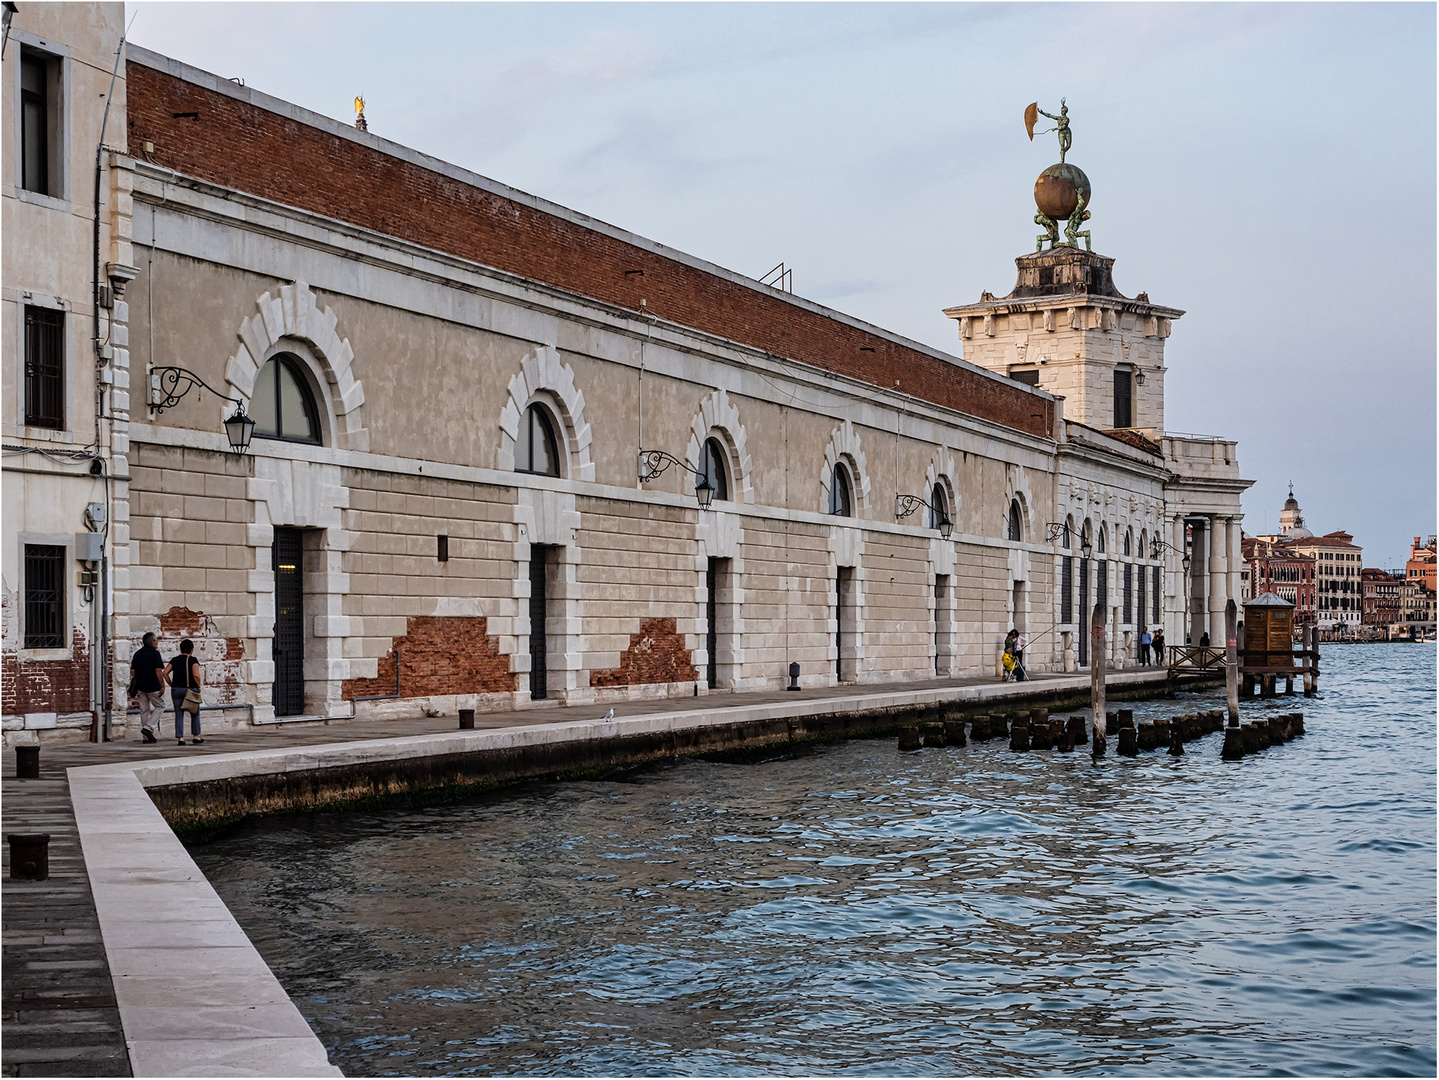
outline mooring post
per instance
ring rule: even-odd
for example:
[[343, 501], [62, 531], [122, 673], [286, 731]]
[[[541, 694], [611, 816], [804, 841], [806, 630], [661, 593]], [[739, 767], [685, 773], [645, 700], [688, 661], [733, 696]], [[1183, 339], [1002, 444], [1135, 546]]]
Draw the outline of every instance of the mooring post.
[[1091, 620], [1091, 703], [1094, 727], [1092, 755], [1095, 760], [1104, 755], [1106, 742], [1105, 655], [1105, 606], [1097, 603], [1094, 607]]
[[1234, 600], [1230, 599], [1226, 605], [1225, 615], [1226, 637], [1226, 691], [1229, 726], [1239, 726], [1238, 686], [1239, 677], [1238, 662], [1238, 628], [1237, 607]]
[[1303, 627], [1302, 638], [1305, 655], [1303, 663], [1304, 667], [1303, 692], [1305, 697], [1313, 697], [1315, 690], [1315, 679], [1317, 663], [1315, 653], [1317, 646], [1317, 628], [1311, 625]]
[[1320, 675], [1320, 632], [1316, 624], [1312, 629], [1311, 663], [1312, 667], [1312, 680], [1314, 692], [1317, 693], [1318, 687], [1318, 679]]

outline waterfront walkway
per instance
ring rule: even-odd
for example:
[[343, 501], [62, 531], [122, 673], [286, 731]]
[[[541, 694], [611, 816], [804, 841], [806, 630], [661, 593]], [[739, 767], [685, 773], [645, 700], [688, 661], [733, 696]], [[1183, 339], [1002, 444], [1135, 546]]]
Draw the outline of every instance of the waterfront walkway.
[[[16, 780], [14, 755], [6, 753], [0, 778], [4, 831], [50, 833], [50, 878], [40, 883], [10, 880], [7, 844], [5, 851], [3, 898], [3, 1047], [0, 1051], [0, 1076], [130, 1076], [137, 1023], [128, 1009], [123, 1023], [91, 887], [92, 868], [85, 865], [68, 770], [75, 767], [153, 763], [380, 740], [412, 741], [456, 733], [455, 716], [410, 719], [322, 721], [248, 728], [207, 735], [204, 745], [178, 747], [171, 738], [149, 746], [136, 737], [108, 743], [42, 747], [40, 780]], [[602, 720], [608, 705], [535, 708], [475, 716], [476, 731], [555, 725], [589, 727], [652, 716], [705, 713], [704, 722], [724, 723], [728, 717], [773, 710], [818, 714], [871, 701], [894, 701], [916, 696], [963, 699], [966, 705], [1005, 702], [1058, 692], [1086, 694], [1088, 674], [1037, 676], [1025, 683], [1001, 683], [994, 678], [936, 680], [778, 692], [661, 699], [615, 705], [615, 721]], [[167, 920], [185, 920], [185, 913], [157, 903], [119, 916], [107, 908], [107, 926], [126, 919], [126, 927], [151, 927], [157, 935], [151, 949], [166, 946], [164, 931]], [[1163, 668], [1115, 673], [1115, 690], [1164, 683]], [[209, 1074], [245, 1072], [233, 1058]], [[182, 1025], [193, 1022], [183, 1013], [171, 1022]], [[166, 1071], [140, 1066], [136, 1075]]]

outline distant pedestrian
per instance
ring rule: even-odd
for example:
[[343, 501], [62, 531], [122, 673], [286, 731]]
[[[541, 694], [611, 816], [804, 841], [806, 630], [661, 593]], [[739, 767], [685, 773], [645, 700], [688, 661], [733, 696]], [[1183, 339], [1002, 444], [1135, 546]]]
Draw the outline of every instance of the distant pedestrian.
[[1208, 648], [1210, 645], [1210, 637], [1207, 631], [1201, 634], [1199, 645], [1203, 648]]
[[1146, 629], [1142, 631], [1139, 641], [1139, 659], [1142, 666], [1148, 666], [1150, 662], [1150, 653], [1152, 641], [1152, 637], [1149, 631]]
[[1161, 627], [1154, 632], [1152, 641], [1156, 666], [1164, 666], [1164, 659], [1165, 643], [1163, 631]]
[[184, 745], [184, 715], [186, 711], [191, 712], [192, 745], [202, 744], [199, 709], [202, 680], [201, 664], [193, 655], [193, 642], [187, 638], [180, 642], [180, 654], [172, 658], [169, 664], [168, 680], [171, 687], [171, 697], [175, 712], [175, 726], [178, 745]]
[[1016, 647], [1015, 651], [1016, 659], [1022, 668], [1024, 661], [1024, 652], [1027, 647], [1028, 641], [1027, 635], [1022, 634], [1018, 634], [1016, 638]]
[[155, 744], [159, 717], [164, 708], [163, 691], [166, 681], [164, 661], [155, 645], [156, 638], [154, 633], [147, 633], [143, 636], [141, 648], [134, 653], [130, 665], [130, 696], [137, 701], [140, 712], [142, 742]]

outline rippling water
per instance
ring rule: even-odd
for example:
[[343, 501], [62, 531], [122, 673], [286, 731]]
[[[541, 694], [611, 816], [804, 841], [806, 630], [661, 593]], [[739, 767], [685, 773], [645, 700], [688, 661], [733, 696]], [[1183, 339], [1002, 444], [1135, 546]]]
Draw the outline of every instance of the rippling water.
[[[340, 1066], [349, 1075], [420, 1074], [642, 1075], [865, 1074], [1435, 1075], [1436, 958], [1435, 651], [1431, 645], [1331, 646], [1325, 654], [1324, 697], [1248, 704], [1245, 717], [1303, 709], [1309, 735], [1238, 763], [1221, 762], [1219, 734], [1191, 743], [1179, 760], [1160, 752], [1092, 764], [1087, 754], [1010, 753], [1002, 741], [901, 755], [891, 741], [854, 741], [754, 765], [677, 761], [594, 782], [524, 786], [490, 798], [414, 811], [271, 819], [195, 849], [195, 857]], [[1136, 704], [1138, 720], [1213, 707], [1217, 696]]]

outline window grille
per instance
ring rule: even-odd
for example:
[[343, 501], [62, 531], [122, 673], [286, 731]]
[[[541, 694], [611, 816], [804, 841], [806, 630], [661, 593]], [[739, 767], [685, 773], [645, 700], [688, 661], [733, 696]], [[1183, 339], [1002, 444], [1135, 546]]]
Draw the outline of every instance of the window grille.
[[1074, 622], [1073, 599], [1073, 561], [1071, 556], [1063, 556], [1061, 567], [1061, 623], [1068, 624]]
[[32, 649], [63, 648], [65, 644], [63, 599], [64, 595], [63, 576], [65, 547], [53, 545], [25, 545], [25, 613], [24, 646]]
[[59, 429], [64, 427], [64, 315], [62, 311], [43, 308], [25, 307], [25, 423], [30, 426]]
[[1132, 578], [1133, 564], [1125, 563], [1123, 567], [1123, 615], [1122, 622], [1127, 624], [1133, 622], [1133, 609], [1132, 605], [1133, 597], [1133, 582]]

